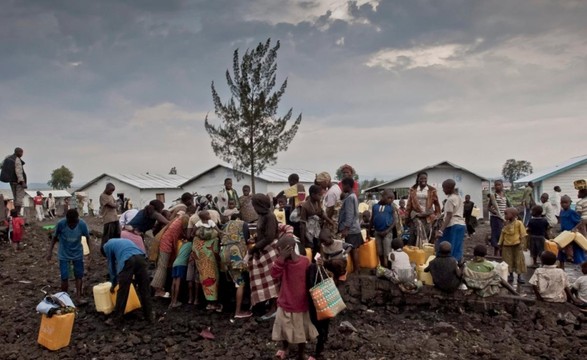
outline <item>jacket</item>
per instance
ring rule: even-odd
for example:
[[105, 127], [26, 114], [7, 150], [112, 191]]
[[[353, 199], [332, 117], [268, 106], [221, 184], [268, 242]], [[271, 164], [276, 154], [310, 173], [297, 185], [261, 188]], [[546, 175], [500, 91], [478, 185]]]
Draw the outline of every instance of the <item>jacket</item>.
[[[441, 208], [438, 197], [437, 190], [433, 187], [427, 184], [428, 188], [427, 202], [426, 206], [428, 209], [434, 207], [434, 213], [427, 217], [428, 223], [432, 223], [441, 213]], [[414, 185], [409, 190], [409, 195], [408, 200], [406, 206], [406, 217], [410, 219], [412, 211], [421, 212], [425, 211], [420, 206], [418, 202], [417, 195], [417, 189], [418, 185]]]
[[[16, 171], [16, 158], [17, 158], [16, 154], [12, 154], [14, 155], [7, 156], [2, 164], [2, 168], [0, 174], [0, 181], [7, 183], [19, 183], [18, 177]], [[23, 180], [26, 184], [27, 178], [26, 180], [26, 175], [23, 168]], [[22, 167], [26, 163], [21, 159]]]

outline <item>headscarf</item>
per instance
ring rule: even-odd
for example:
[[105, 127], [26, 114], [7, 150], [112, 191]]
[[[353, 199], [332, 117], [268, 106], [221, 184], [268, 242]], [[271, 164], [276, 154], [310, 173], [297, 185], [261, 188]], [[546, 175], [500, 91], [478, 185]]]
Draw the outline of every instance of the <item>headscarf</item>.
[[271, 204], [270, 198], [267, 195], [258, 193], [258, 194], [253, 195], [252, 199], [252, 203], [255, 208], [256, 212], [260, 215], [265, 215], [269, 213], [270, 212]]
[[327, 172], [322, 172], [318, 174], [317, 173], [315, 182], [318, 184], [328, 183], [330, 186], [331, 181], [331, 177], [329, 173]]

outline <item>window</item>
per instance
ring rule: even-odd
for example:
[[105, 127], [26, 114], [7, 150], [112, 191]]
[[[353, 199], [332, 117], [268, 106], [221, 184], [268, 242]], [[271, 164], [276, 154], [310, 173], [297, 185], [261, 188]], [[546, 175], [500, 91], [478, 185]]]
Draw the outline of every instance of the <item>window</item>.
[[163, 193], [157, 193], [156, 195], [156, 199], [162, 202], [163, 203], [165, 203], [165, 194]]

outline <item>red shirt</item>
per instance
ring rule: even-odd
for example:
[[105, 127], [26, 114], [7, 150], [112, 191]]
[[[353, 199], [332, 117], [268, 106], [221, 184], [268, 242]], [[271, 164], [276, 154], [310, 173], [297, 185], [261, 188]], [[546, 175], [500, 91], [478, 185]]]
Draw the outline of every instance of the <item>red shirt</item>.
[[24, 218], [18, 217], [16, 217], [12, 219], [12, 224], [13, 228], [12, 233], [12, 241], [15, 242], [20, 242], [22, 239], [24, 231], [24, 224], [25, 226]]
[[34, 205], [43, 205], [43, 197], [38, 195], [33, 198]]
[[309, 308], [306, 281], [306, 273], [310, 263], [308, 259], [304, 256], [298, 256], [298, 259], [294, 261], [293, 260], [283, 261], [279, 258], [274, 261], [271, 271], [271, 276], [276, 279], [281, 279], [281, 284], [277, 304], [286, 312], [291, 312], [300, 313], [307, 312]]

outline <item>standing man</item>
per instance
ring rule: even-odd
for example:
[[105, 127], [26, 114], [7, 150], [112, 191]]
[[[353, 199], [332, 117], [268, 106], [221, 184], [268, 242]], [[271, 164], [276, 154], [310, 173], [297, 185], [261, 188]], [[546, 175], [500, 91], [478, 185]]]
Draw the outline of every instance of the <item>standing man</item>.
[[558, 186], [554, 186], [554, 191], [551, 198], [551, 203], [554, 210], [554, 214], [558, 220], [559, 216], [561, 209], [561, 204], [560, 206], [561, 198], [561, 188]]
[[120, 238], [120, 230], [117, 212], [117, 208], [118, 206], [116, 201], [112, 194], [115, 190], [114, 184], [108, 183], [105, 188], [104, 192], [100, 196], [101, 215], [103, 220], [103, 232], [101, 244], [101, 248], [110, 238]]
[[51, 219], [52, 219], [56, 217], [56, 203], [55, 199], [52, 195], [52, 193], [50, 193], [48, 194], [47, 203], [48, 214]]
[[44, 212], [43, 205], [44, 199], [42, 194], [39, 190], [38, 192], [37, 190], [36, 195], [33, 199], [34, 206], [36, 214], [36, 217], [38, 221], [43, 221], [44, 219]]
[[524, 224], [526, 227], [531, 217], [531, 209], [535, 204], [536, 206], [536, 202], [534, 199], [533, 191], [534, 189], [534, 185], [532, 181], [528, 182], [527, 186], [524, 190], [523, 196], [522, 199], [522, 204], [524, 207]]
[[149, 323], [152, 322], [151, 301], [149, 282], [149, 276], [147, 270], [148, 265], [146, 260], [145, 253], [134, 244], [131, 240], [118, 238], [112, 238], [109, 242], [104, 245], [102, 249], [102, 254], [107, 258], [110, 280], [112, 285], [110, 290], [111, 294], [115, 292], [116, 285], [119, 285], [113, 317], [105, 322], [110, 325], [119, 324], [122, 320], [129, 294], [130, 286], [133, 286], [133, 276], [138, 288], [138, 294], [145, 320]]
[[15, 209], [20, 216], [23, 204], [23, 200], [25, 195], [25, 190], [27, 187], [27, 181], [26, 174], [23, 167], [25, 163], [21, 158], [23, 154], [23, 149], [18, 147], [14, 150], [14, 154], [6, 157], [2, 165], [2, 170], [0, 174], [0, 181], [10, 183], [13, 196]]
[[214, 199], [214, 204], [217, 211], [222, 215], [227, 208], [228, 210], [228, 200], [234, 200], [237, 205], [237, 209], [240, 210], [239, 197], [237, 192], [233, 188], [232, 178], [226, 178], [224, 182], [224, 187], [218, 194]]

